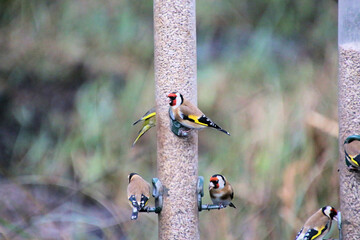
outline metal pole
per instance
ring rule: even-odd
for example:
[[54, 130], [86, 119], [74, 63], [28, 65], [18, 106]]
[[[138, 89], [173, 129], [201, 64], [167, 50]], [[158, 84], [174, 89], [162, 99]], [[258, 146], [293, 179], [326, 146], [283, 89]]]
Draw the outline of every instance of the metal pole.
[[195, 13], [195, 0], [154, 0], [154, 20], [155, 70], [157, 121], [157, 170], [159, 178], [165, 188], [163, 199], [163, 208], [159, 216], [159, 239], [165, 240], [172, 239], [200, 239], [198, 224], [199, 212], [198, 214], [196, 187], [198, 175], [198, 158], [197, 154], [198, 148], [198, 137], [196, 132], [191, 132], [187, 138], [180, 138], [170, 131], [170, 121], [168, 113], [169, 105], [167, 96], [170, 92], [177, 91], [193, 103], [197, 105], [196, 60], [196, 36]]

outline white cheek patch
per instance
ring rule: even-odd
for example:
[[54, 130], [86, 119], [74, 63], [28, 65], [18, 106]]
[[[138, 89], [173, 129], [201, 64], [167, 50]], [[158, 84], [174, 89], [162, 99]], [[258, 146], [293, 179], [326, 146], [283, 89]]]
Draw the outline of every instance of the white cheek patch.
[[327, 207], [324, 212], [326, 216], [330, 217], [331, 211], [332, 210], [328, 207]]
[[175, 107], [179, 107], [181, 104], [181, 99], [178, 95], [176, 98], [176, 103]]
[[219, 186], [219, 190], [220, 189], [224, 188], [225, 184], [225, 183], [222, 178], [219, 178], [219, 183], [218, 181]]

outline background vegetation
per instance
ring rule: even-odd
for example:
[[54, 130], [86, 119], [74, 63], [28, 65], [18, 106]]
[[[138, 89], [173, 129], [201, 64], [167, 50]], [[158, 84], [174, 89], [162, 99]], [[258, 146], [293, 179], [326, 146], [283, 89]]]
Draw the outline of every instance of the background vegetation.
[[[130, 211], [126, 197], [127, 175], [134, 170], [150, 181], [156, 174], [156, 132], [152, 130], [143, 137], [134, 148], [130, 148], [139, 127], [131, 127], [132, 123], [154, 105], [152, 1], [92, 0], [83, 1], [3, 0], [0, 4], [0, 230], [5, 239], [157, 239], [157, 217], [153, 214], [141, 214], [137, 222], [130, 221]], [[212, 119], [231, 132], [231, 138], [211, 130], [199, 132], [199, 173], [207, 180], [214, 173], [223, 173], [235, 187], [235, 205], [239, 208], [200, 213], [201, 239], [293, 239], [306, 218], [323, 205], [330, 204], [338, 208], [337, 136], [337, 5], [335, 1], [292, 0], [210, 1], [199, 0], [197, 4], [198, 86], [199, 106]], [[206, 193], [204, 201], [211, 202]]]

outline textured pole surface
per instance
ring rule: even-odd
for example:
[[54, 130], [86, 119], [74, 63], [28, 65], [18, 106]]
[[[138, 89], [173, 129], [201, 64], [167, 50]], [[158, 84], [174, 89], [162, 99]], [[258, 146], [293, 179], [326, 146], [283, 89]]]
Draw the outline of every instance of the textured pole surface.
[[340, 207], [342, 214], [342, 231], [344, 240], [351, 239], [360, 239], [360, 173], [353, 172], [349, 172], [345, 163], [345, 159], [343, 145], [345, 139], [349, 136], [355, 134], [360, 134], [360, 43], [347, 43], [339, 46], [339, 101], [339, 131], [340, 161], [339, 165], [340, 173]]
[[339, 81], [338, 79], [339, 93], [338, 105], [339, 109], [339, 131], [340, 161], [339, 165], [340, 175], [340, 209], [342, 213], [342, 229], [343, 239], [347, 240], [360, 239], [360, 173], [352, 172], [348, 172], [345, 162], [343, 144], [345, 139], [351, 135], [360, 135], [360, 20], [359, 16], [360, 12], [360, 0], [339, 0], [338, 17], [338, 33], [339, 55]]
[[197, 206], [196, 186], [198, 173], [198, 167], [197, 144], [198, 140], [196, 132], [192, 132], [188, 138], [179, 138], [170, 131], [170, 121], [168, 113], [169, 103], [167, 96], [170, 92], [177, 91], [193, 103], [197, 104], [196, 61], [196, 36], [195, 13], [195, 0], [154, 0], [154, 16], [155, 72], [157, 119], [157, 166], [158, 176], [165, 188], [163, 209], [159, 217], [159, 239], [165, 240], [174, 239], [199, 239], [198, 220], [199, 216]]

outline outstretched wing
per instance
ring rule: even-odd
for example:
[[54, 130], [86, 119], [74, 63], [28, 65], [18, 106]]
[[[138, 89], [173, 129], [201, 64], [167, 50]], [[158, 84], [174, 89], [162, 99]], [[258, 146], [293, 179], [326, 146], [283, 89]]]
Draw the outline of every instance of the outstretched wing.
[[150, 129], [156, 125], [156, 108], [154, 107], [148, 111], [144, 116], [132, 124], [134, 125], [141, 121], [144, 121], [143, 125], [139, 132], [137, 137], [134, 141], [132, 145], [132, 148], [140, 138], [143, 135]]
[[137, 137], [134, 141], [132, 145], [132, 148], [140, 138], [143, 135], [151, 128], [154, 126], [155, 126], [155, 124], [151, 125], [152, 124], [144, 124], [144, 126], [140, 130]]
[[152, 108], [143, 115], [143, 117], [134, 122], [133, 125], [136, 125], [138, 122], [143, 121], [144, 121], [151, 118], [156, 116], [156, 107], [154, 107]]

